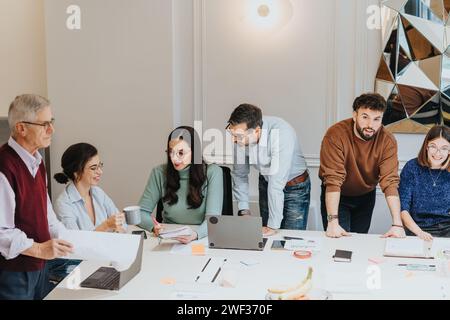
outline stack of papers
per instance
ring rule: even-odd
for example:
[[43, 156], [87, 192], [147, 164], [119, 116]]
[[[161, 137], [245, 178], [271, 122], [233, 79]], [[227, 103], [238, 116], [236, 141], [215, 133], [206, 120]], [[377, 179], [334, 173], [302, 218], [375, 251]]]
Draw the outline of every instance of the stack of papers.
[[431, 243], [428, 243], [423, 240], [419, 238], [405, 238], [401, 239], [395, 238], [387, 238], [386, 241], [384, 256], [397, 257], [420, 258], [432, 258], [430, 251]]
[[193, 233], [192, 232], [191, 228], [187, 226], [180, 226], [182, 227], [170, 228], [166, 229], [166, 228], [160, 231], [159, 237], [163, 239], [172, 239], [181, 236], [189, 236]]

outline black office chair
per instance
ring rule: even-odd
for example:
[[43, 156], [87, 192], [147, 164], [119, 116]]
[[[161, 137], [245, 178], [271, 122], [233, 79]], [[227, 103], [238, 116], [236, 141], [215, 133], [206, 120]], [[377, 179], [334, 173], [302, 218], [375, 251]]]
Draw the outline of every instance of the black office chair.
[[[224, 189], [223, 198], [222, 215], [233, 215], [232, 191], [232, 185], [231, 172], [230, 168], [223, 166], [219, 166], [222, 168], [223, 176], [223, 191]], [[158, 200], [156, 215], [156, 220], [161, 223], [163, 219], [162, 220], [163, 204], [162, 199]]]

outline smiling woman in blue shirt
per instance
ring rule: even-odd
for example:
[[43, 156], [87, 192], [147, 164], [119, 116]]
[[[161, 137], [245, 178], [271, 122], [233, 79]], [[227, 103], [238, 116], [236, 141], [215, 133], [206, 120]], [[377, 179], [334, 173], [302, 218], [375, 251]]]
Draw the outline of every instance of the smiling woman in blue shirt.
[[97, 149], [93, 146], [87, 143], [78, 143], [71, 146], [64, 152], [61, 160], [62, 172], [55, 174], [54, 178], [60, 183], [67, 184], [65, 188], [56, 200], [55, 207], [56, 213], [61, 221], [68, 229], [93, 231], [115, 231], [124, 232], [124, 214], [119, 212], [113, 202], [98, 185], [103, 173], [103, 164], [100, 159]]
[[409, 235], [414, 234], [425, 240], [432, 240], [432, 236], [439, 237], [450, 237], [450, 130], [448, 127], [437, 125], [430, 130], [425, 138], [418, 157], [407, 162], [401, 173], [399, 190], [401, 202], [402, 216], [403, 223], [410, 230]]
[[[66, 228], [76, 230], [114, 232], [125, 232], [125, 222], [124, 214], [120, 212], [105, 192], [98, 186], [103, 172], [103, 164], [100, 159], [97, 149], [93, 146], [87, 143], [77, 143], [69, 147], [63, 154], [61, 161], [62, 172], [55, 174], [54, 178], [58, 183], [67, 184], [55, 202], [55, 211], [58, 217]], [[81, 260], [74, 260], [56, 259], [48, 263], [48, 267], [50, 279], [56, 283], [69, 274], [73, 268], [81, 262]]]

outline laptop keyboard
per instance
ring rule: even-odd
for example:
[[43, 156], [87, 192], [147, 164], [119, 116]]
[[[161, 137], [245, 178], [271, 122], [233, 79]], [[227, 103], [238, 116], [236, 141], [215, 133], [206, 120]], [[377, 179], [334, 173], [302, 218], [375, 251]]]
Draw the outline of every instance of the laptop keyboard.
[[116, 271], [117, 270], [111, 268], [101, 267], [95, 272], [85, 280], [81, 283], [81, 287], [95, 288], [100, 289], [116, 290], [119, 286], [120, 276], [120, 272]]
[[117, 272], [113, 274], [110, 274], [104, 278], [99, 280], [99, 288], [102, 289], [108, 289], [112, 290], [118, 287], [119, 277], [120, 279], [120, 274], [121, 273]]

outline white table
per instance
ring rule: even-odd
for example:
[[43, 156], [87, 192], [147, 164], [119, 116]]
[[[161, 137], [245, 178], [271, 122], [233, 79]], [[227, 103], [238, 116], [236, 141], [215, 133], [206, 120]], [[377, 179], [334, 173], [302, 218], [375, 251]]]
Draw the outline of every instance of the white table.
[[[100, 264], [84, 261], [45, 298], [48, 299], [155, 299], [159, 300], [182, 299], [250, 299], [263, 300], [269, 287], [279, 284], [295, 284], [303, 279], [309, 266], [313, 266], [313, 287], [330, 291], [333, 299], [447, 299], [450, 295], [450, 278], [441, 277], [435, 272], [427, 272], [421, 271], [409, 272], [403, 267], [396, 266], [400, 263], [419, 263], [434, 264], [434, 260], [395, 258], [385, 258], [385, 262], [378, 264], [369, 263], [369, 258], [381, 258], [384, 250], [385, 240], [378, 235], [366, 235], [354, 234], [350, 237], [335, 239], [326, 238], [323, 232], [283, 230], [270, 238], [263, 252], [251, 251], [208, 249], [205, 256], [182, 255], [170, 252], [170, 241], [158, 246], [158, 240], [149, 234], [144, 246], [142, 271], [119, 291], [114, 291], [80, 288], [73, 284], [75, 280], [83, 280], [98, 268]], [[224, 288], [217, 284], [209, 285], [195, 283], [195, 277], [205, 264], [209, 257], [227, 257], [226, 265], [238, 272], [238, 280], [235, 288]], [[307, 260], [301, 260], [292, 256], [292, 252], [270, 250], [272, 239], [282, 239], [283, 235], [311, 237], [322, 237], [322, 249]], [[352, 263], [333, 262], [332, 257], [336, 249], [340, 249], [353, 251]], [[249, 258], [256, 260], [258, 264], [251, 266], [246, 266], [239, 261]], [[161, 281], [168, 278], [174, 279], [176, 284], [165, 284]], [[376, 289], [378, 277], [380, 288]], [[154, 251], [155, 247], [163, 251]]]

